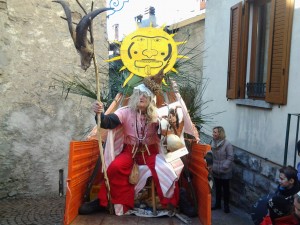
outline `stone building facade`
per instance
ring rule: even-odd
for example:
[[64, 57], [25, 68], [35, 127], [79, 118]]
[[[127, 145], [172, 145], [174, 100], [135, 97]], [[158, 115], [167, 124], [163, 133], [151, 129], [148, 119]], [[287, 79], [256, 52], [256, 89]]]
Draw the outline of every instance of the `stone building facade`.
[[[81, 140], [85, 138], [86, 132], [95, 124], [91, 106], [92, 99], [70, 94], [66, 98], [66, 93], [62, 93], [62, 83], [56, 80], [78, 77], [91, 81], [93, 87], [95, 83], [95, 72], [93, 64], [86, 72], [80, 68], [80, 60], [68, 30], [67, 22], [59, 17], [66, 17], [60, 4], [50, 1], [28, 0], [21, 1], [13, 0], [0, 0], [0, 7], [0, 119], [0, 199], [9, 196], [24, 196], [58, 194], [59, 170], [63, 168], [65, 180], [67, 175], [69, 143], [72, 140]], [[107, 65], [104, 61], [108, 55], [108, 46], [106, 30], [106, 19], [104, 12], [94, 19], [94, 28], [95, 46], [100, 72], [102, 88], [107, 78]], [[71, 10], [77, 12], [73, 15], [85, 15], [76, 1], [69, 1]], [[85, 0], [80, 2], [89, 13], [91, 6], [91, 1]], [[95, 2], [94, 9], [104, 7], [105, 0]], [[78, 19], [73, 21], [78, 23]]]

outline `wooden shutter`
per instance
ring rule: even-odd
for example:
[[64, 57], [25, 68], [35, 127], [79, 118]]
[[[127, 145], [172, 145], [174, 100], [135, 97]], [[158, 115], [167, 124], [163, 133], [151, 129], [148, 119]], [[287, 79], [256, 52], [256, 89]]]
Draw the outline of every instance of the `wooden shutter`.
[[294, 0], [273, 0], [272, 3], [272, 12], [274, 12], [271, 17], [271, 29], [270, 36], [268, 58], [269, 56], [268, 65], [268, 73], [266, 87], [266, 96], [265, 101], [276, 104], [280, 104], [285, 105], [287, 102], [288, 78], [290, 55], [291, 34], [293, 17], [294, 5]]
[[237, 98], [238, 94], [239, 69], [240, 53], [240, 43], [241, 35], [242, 13], [242, 2], [239, 3], [231, 7], [230, 26], [229, 50], [228, 63], [227, 85], [227, 98], [233, 99]]
[[246, 77], [248, 54], [248, 46], [249, 26], [249, 11], [250, 9], [248, 0], [245, 0], [243, 7], [242, 23], [241, 30], [241, 42], [240, 59], [241, 57], [239, 74], [238, 91], [238, 98], [245, 98], [246, 82]]

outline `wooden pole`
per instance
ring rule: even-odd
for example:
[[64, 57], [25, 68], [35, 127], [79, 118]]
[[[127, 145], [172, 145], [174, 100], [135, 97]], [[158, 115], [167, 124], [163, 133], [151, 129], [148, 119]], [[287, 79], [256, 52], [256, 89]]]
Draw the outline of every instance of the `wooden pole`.
[[[101, 118], [100, 113], [98, 113], [97, 116], [97, 129], [98, 143], [99, 147], [100, 155], [104, 177], [105, 183], [107, 190], [107, 195], [109, 204], [109, 208], [110, 214], [113, 214], [113, 208], [111, 200], [110, 187], [109, 180], [107, 175], [106, 166], [104, 158], [104, 153], [102, 143], [101, 132], [100, 134]], [[101, 100], [100, 89], [100, 81], [98, 68], [96, 58], [94, 53], [93, 60], [95, 68], [96, 81], [97, 99], [100, 103]]]
[[[113, 214], [113, 208], [111, 200], [110, 187], [109, 180], [107, 174], [106, 166], [104, 158], [104, 152], [102, 144], [102, 140], [100, 131], [101, 121], [101, 117], [99, 112], [97, 115], [97, 129], [98, 143], [99, 147], [100, 155], [104, 177], [105, 184], [107, 189], [107, 194], [109, 205], [109, 210], [110, 214]], [[101, 100], [100, 89], [100, 81], [98, 68], [96, 59], [94, 53], [93, 59], [95, 68], [96, 78], [97, 99], [100, 103]]]
[[[100, 154], [101, 161], [102, 165], [103, 175], [104, 173], [104, 179], [107, 191], [107, 196], [109, 204], [109, 210], [110, 214], [113, 214], [114, 213], [113, 206], [111, 201], [111, 197], [109, 180], [107, 174], [106, 166], [104, 158], [104, 152], [102, 144], [102, 140], [100, 131], [101, 121], [101, 114], [99, 113], [97, 113], [97, 131], [98, 143]], [[91, 37], [91, 41], [93, 44], [94, 52], [93, 57], [94, 66], [95, 70], [96, 82], [96, 89], [97, 101], [100, 102], [101, 102], [100, 82], [99, 72], [98, 68], [97, 61], [95, 54], [94, 42], [93, 33], [93, 25], [91, 20], [90, 31]]]

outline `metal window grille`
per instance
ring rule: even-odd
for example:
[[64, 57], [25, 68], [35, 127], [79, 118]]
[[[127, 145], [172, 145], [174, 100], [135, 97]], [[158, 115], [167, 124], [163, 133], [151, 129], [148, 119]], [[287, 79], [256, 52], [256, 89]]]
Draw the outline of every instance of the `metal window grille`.
[[266, 94], [266, 83], [247, 83], [246, 87], [247, 89], [247, 96], [250, 97], [264, 98]]

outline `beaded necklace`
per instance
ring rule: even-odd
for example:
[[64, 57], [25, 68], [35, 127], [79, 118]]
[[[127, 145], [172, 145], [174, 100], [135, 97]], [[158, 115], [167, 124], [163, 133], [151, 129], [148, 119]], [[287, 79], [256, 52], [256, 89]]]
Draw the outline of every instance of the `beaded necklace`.
[[[140, 151], [141, 151], [143, 159], [144, 159], [144, 163], [146, 164], [145, 155], [144, 157], [144, 153], [146, 150], [149, 156], [150, 154], [150, 152], [146, 143], [142, 144], [142, 141], [144, 141], [147, 135], [147, 131], [148, 131], [147, 127], [148, 125], [147, 118], [142, 118], [145, 119], [144, 125], [143, 127], [142, 120], [141, 110], [140, 113], [140, 117], [139, 119], [140, 123], [140, 127], [141, 133], [139, 133], [138, 124], [138, 113], [136, 113], [136, 122], [135, 126], [136, 132], [136, 136], [138, 140], [138, 144], [136, 148], [136, 144], [134, 144], [132, 151], [133, 156], [131, 157], [134, 158], [137, 152]], [[145, 148], [142, 147], [144, 146]]]
[[144, 140], [147, 135], [147, 125], [148, 127], [147, 118], [143, 126], [142, 121], [143, 123], [142, 118], [141, 111], [139, 112], [140, 116], [139, 121], [141, 133], [139, 133], [138, 124], [138, 113], [136, 113], [136, 122], [135, 126], [136, 132], [136, 136], [138, 140], [139, 144], [141, 144], [143, 140]]

